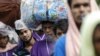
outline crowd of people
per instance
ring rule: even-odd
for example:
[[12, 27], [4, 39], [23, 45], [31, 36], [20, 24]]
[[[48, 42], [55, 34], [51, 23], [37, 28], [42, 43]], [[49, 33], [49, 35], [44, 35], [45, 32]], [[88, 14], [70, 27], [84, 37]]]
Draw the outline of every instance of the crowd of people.
[[[95, 0], [19, 0], [17, 1], [13, 0], [13, 1], [11, 0], [12, 3], [10, 5], [10, 0], [1, 0], [0, 3], [0, 25], [0, 56], [99, 56], [100, 54], [100, 17], [100, 13], [98, 5], [97, 5]], [[11, 11], [13, 15], [9, 15], [10, 13]], [[13, 11], [15, 7], [17, 10]], [[10, 6], [6, 5], [8, 3], [9, 5]], [[6, 10], [8, 8], [9, 8], [11, 9]], [[8, 17], [7, 16], [7, 15], [10, 16]], [[2, 4], [3, 2], [4, 4]], [[2, 13], [2, 9], [3, 11]], [[10, 18], [8, 19], [6, 18]], [[6, 19], [3, 19], [4, 18]]]

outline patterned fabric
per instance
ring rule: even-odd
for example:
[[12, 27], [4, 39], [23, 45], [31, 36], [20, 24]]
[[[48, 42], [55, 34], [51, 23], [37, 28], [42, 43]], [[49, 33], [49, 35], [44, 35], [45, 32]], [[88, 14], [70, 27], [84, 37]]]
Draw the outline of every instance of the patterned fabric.
[[63, 1], [61, 0], [34, 0], [36, 1], [31, 0], [25, 1], [27, 0], [22, 0], [21, 7], [21, 16], [22, 14], [21, 19], [23, 20], [24, 18], [24, 21], [27, 25], [29, 27], [36, 28], [40, 23], [40, 21], [44, 21], [48, 20], [51, 21], [55, 21], [57, 19], [63, 19], [67, 18], [66, 14], [67, 16], [67, 8], [65, 6]]
[[[51, 0], [46, 1], [46, 0], [37, 1], [39, 0], [35, 1], [34, 8], [34, 15], [36, 20], [50, 20], [50, 21], [60, 18], [60, 19], [64, 19], [68, 17], [66, 16], [67, 14], [67, 10], [65, 6], [64, 7], [64, 2], [59, 0], [60, 1], [53, 0], [49, 1]], [[33, 17], [33, 19], [34, 19], [34, 18]]]
[[5, 35], [7, 35], [9, 38], [11, 42], [12, 38], [14, 41], [14, 43], [15, 41], [17, 45], [18, 43], [18, 36], [14, 29], [11, 27], [7, 25], [0, 21], [0, 34]]
[[21, 13], [21, 20], [23, 20], [28, 27], [31, 28], [35, 28], [36, 26], [33, 19], [32, 18], [33, 8], [34, 0], [21, 0], [21, 9], [20, 7]]

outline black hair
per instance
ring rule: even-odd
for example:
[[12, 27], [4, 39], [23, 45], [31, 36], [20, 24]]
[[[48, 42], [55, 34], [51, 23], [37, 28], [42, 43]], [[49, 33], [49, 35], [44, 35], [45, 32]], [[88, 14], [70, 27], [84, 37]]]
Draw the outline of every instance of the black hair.
[[[15, 30], [18, 35], [21, 34], [21, 30]], [[30, 29], [29, 29], [30, 31], [32, 30]]]
[[40, 23], [45, 24], [49, 23], [54, 24], [54, 22], [50, 21], [43, 21]]
[[72, 1], [73, 0], [69, 0], [67, 1], [69, 6], [70, 7], [71, 7]]
[[20, 30], [15, 30], [18, 35], [21, 33]]
[[55, 35], [56, 33], [57, 28], [58, 28], [64, 32], [62, 33], [66, 33], [68, 29], [68, 19], [61, 19], [56, 22], [55, 23], [54, 31]]

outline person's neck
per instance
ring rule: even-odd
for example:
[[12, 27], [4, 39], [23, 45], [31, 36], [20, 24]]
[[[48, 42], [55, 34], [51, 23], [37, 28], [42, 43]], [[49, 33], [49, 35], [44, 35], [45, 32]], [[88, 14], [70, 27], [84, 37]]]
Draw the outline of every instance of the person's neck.
[[25, 49], [29, 52], [30, 52], [32, 47], [35, 42], [35, 39], [34, 41], [33, 36], [29, 43], [25, 43]]
[[33, 36], [30, 42], [30, 45], [33, 45], [35, 42], [35, 38], [34, 40]]
[[35, 41], [32, 36], [32, 40], [31, 38], [30, 42], [26, 43], [25, 44], [26, 47], [31, 46], [35, 43]]
[[78, 31], [80, 31], [81, 25], [82, 24], [77, 24], [76, 22], [76, 25], [78, 29]]

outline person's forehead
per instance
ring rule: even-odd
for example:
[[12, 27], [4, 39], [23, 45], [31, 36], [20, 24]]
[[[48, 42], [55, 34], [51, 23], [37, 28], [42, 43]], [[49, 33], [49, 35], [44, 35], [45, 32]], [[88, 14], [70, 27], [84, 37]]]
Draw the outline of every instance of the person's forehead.
[[63, 31], [59, 28], [57, 28], [58, 31]]
[[54, 25], [51, 23], [45, 23], [47, 24], [42, 24], [42, 26], [46, 27]]
[[28, 31], [30, 29], [24, 28], [26, 29], [22, 29], [19, 31], [23, 32], [24, 31]]
[[90, 3], [90, 0], [72, 0], [72, 4], [81, 4], [86, 3]]
[[0, 36], [0, 39], [3, 39], [7, 37], [8, 36]]

